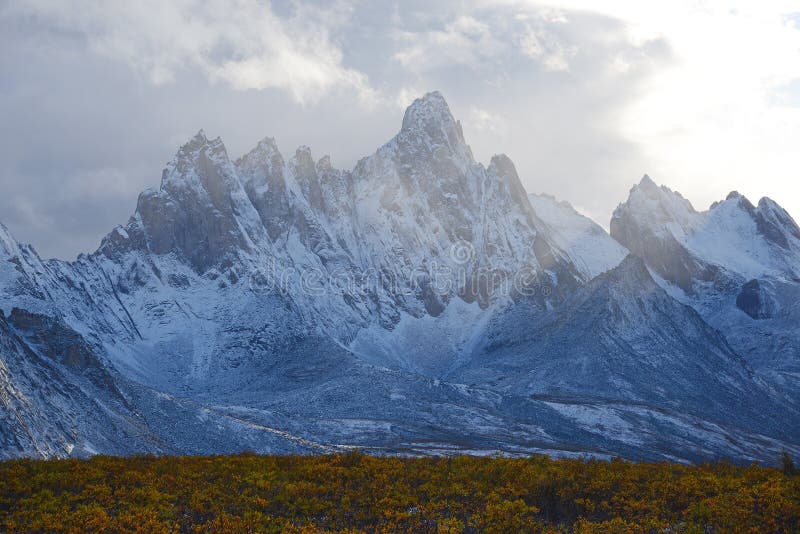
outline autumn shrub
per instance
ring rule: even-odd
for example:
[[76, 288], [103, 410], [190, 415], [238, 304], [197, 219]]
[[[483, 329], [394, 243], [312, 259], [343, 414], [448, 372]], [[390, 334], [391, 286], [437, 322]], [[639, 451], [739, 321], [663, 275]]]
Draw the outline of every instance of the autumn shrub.
[[99, 456], [86, 460], [15, 460], [0, 462], [0, 532], [207, 532], [373, 532], [469, 533], [474, 532], [610, 533], [641, 532], [750, 532], [767, 533], [800, 532], [800, 478], [786, 469], [723, 463], [700, 465], [660, 464], [584, 459], [450, 457], [446, 458], [373, 457], [354, 452], [342, 455], [312, 456], [261, 456], [250, 453], [236, 456], [174, 457], [139, 456], [126, 458]]

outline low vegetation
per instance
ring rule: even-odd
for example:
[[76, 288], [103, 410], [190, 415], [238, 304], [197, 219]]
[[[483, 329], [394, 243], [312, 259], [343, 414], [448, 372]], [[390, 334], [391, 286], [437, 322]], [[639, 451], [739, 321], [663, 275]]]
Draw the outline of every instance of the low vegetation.
[[800, 477], [788, 458], [784, 458], [784, 469], [720, 464], [693, 466], [588, 460], [554, 460], [542, 456], [523, 459], [463, 457], [445, 458], [381, 458], [355, 454], [308, 457], [288, 456], [146, 457], [123, 458], [100, 456], [87, 460], [14, 460], [0, 463], [0, 532], [401, 532], [605, 532], [609, 533], [672, 532], [704, 533], [713, 532], [800, 532]]

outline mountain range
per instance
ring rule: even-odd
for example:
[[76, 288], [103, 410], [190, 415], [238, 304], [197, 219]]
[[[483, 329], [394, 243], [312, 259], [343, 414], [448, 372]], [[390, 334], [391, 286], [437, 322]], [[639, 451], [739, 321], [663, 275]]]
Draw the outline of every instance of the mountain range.
[[272, 137], [262, 139], [251, 152], [233, 161], [220, 138], [209, 139], [202, 130], [180, 148], [163, 172], [159, 189], [141, 192], [133, 216], [106, 236], [97, 250], [71, 261], [47, 260], [0, 228], [0, 457], [61, 457], [99, 454], [216, 454], [249, 450], [262, 453], [318, 453], [357, 449], [379, 454], [543, 454], [694, 462], [724, 458], [739, 462], [775, 462], [782, 450], [800, 454], [800, 228], [780, 206], [766, 197], [755, 206], [736, 192], [700, 213], [681, 195], [644, 177], [612, 215], [609, 233], [566, 203], [545, 195], [528, 195], [509, 157], [496, 154], [486, 166], [476, 161], [442, 95], [434, 91], [415, 101], [405, 112], [399, 134], [348, 170], [335, 169], [328, 156], [315, 160], [307, 146], [284, 158]]

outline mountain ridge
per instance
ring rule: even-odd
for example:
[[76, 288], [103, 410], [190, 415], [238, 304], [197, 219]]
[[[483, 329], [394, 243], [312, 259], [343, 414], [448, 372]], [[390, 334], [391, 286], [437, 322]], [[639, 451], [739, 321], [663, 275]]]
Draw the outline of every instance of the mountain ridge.
[[[736, 367], [738, 355], [714, 328], [714, 317], [669, 286], [646, 247], [628, 246], [641, 260], [569, 206], [526, 192], [511, 159], [496, 154], [486, 166], [476, 162], [444, 98], [434, 91], [417, 100], [406, 110], [399, 133], [349, 170], [335, 170], [327, 156], [315, 160], [308, 146], [286, 159], [269, 136], [234, 161], [219, 138], [209, 139], [202, 130], [181, 147], [163, 171], [160, 188], [143, 191], [129, 222], [110, 231], [96, 251], [71, 262], [41, 260], [32, 248], [18, 245], [0, 225], [0, 308], [9, 316], [33, 318], [1, 332], [17, 362], [45, 349], [61, 363], [76, 355], [93, 353], [109, 384], [107, 390], [91, 385], [89, 397], [75, 398], [77, 412], [91, 419], [91, 396], [122, 395], [132, 407], [131, 425], [148, 438], [125, 448], [98, 447], [94, 429], [79, 421], [59, 436], [3, 446], [2, 456], [156, 452], [213, 453], [222, 451], [307, 452], [363, 447], [377, 452], [425, 454], [452, 451], [493, 451], [516, 455], [545, 450], [554, 454], [698, 460], [723, 457], [744, 461], [771, 459], [782, 448], [800, 450], [798, 434], [773, 422], [779, 412], [794, 422], [798, 411], [794, 390], [774, 378], [792, 372], [747, 361], [758, 377]], [[58, 428], [61, 412], [35, 394], [43, 372], [16, 362], [2, 384], [9, 398], [39, 399], [43, 427]], [[779, 208], [765, 201], [761, 219], [775, 247], [784, 234], [791, 253], [795, 238]], [[40, 344], [39, 323], [70, 343], [52, 349]], [[58, 362], [49, 372], [68, 385], [84, 380]], [[657, 201], [660, 189], [647, 178], [642, 202]], [[684, 386], [715, 394], [701, 402], [682, 391]], [[633, 236], [642, 221], [635, 214], [621, 218]], [[597, 372], [563, 374], [582, 360]], [[772, 278], [747, 293], [756, 304]], [[598, 421], [612, 422], [626, 431], [609, 435]], [[708, 265], [684, 246], [690, 265]], [[682, 235], [658, 233], [680, 248]], [[765, 424], [758, 421], [753, 410], [770, 415]], [[737, 408], [736, 390], [747, 403]], [[687, 231], [695, 215], [686, 210]], [[15, 401], [21, 420], [27, 412]]]

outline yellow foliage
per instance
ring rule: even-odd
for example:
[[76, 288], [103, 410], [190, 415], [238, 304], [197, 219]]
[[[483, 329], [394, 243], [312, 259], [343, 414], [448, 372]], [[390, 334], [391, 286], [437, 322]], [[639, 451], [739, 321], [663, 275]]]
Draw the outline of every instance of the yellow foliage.
[[380, 458], [353, 454], [307, 457], [290, 456], [140, 457], [122, 458], [100, 456], [87, 460], [17, 460], [0, 462], [0, 532], [221, 533], [233, 532], [354, 533], [422, 532], [426, 533], [497, 532], [588, 533], [693, 532], [800, 532], [800, 479], [793, 470], [723, 464], [693, 466], [590, 460], [556, 460], [540, 456], [528, 458]]

